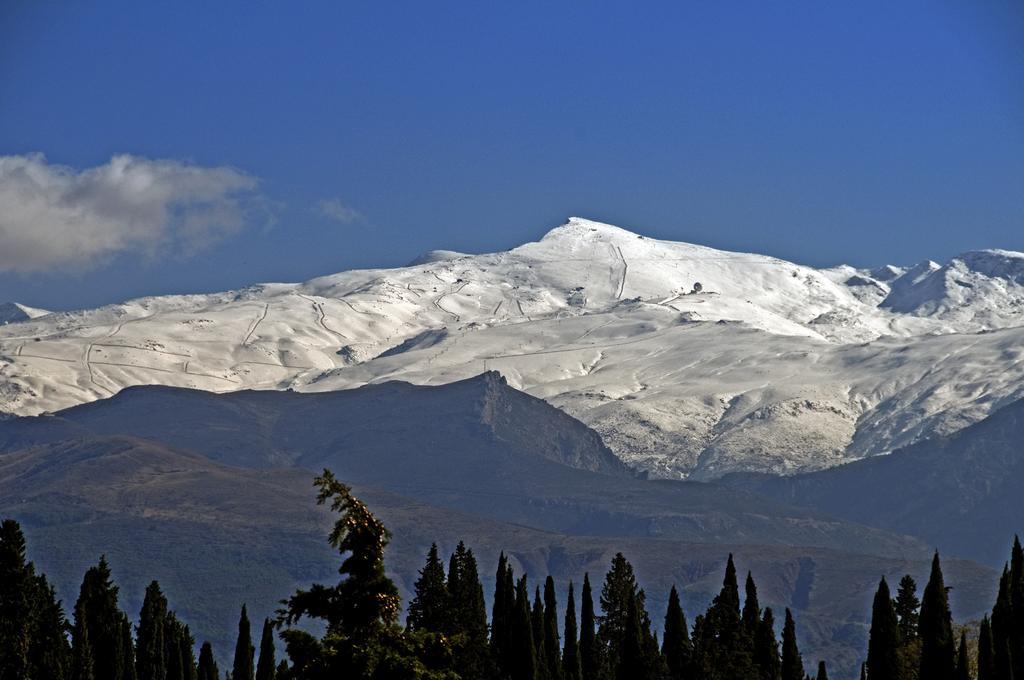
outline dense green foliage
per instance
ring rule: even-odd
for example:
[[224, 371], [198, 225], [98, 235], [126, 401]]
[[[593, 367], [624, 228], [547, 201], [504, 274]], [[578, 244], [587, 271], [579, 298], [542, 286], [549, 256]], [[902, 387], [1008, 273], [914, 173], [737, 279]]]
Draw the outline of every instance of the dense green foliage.
[[[336, 678], [390, 680], [810, 680], [799, 649], [794, 616], [786, 609], [780, 645], [772, 608], [761, 608], [753, 575], [748, 573], [741, 599], [734, 560], [729, 555], [720, 592], [689, 628], [678, 589], [670, 589], [660, 645], [634, 568], [621, 552], [615, 555], [602, 584], [597, 615], [589, 575], [584, 575], [578, 619], [575, 589], [570, 582], [561, 628], [557, 589], [550, 575], [531, 589], [527, 574], [515, 575], [512, 556], [500, 554], [489, 625], [476, 557], [461, 541], [449, 557], [447, 574], [436, 543], [428, 549], [403, 628], [398, 622], [400, 605], [395, 585], [384, 573], [384, 555], [390, 536], [385, 526], [327, 470], [315, 480], [319, 500], [339, 515], [328, 539], [341, 556], [340, 581], [332, 586], [317, 584], [282, 601], [277, 620], [264, 620], [257, 659], [246, 607], [242, 605], [230, 680], [326, 680]], [[16, 521], [0, 523], [0, 680], [222, 680], [210, 643], [203, 643], [196, 661], [195, 642], [187, 626], [174, 614], [158, 582], [150, 582], [133, 632], [105, 557], [85, 573], [70, 623], [47, 580], [27, 561], [25, 539]], [[1014, 680], [1024, 658], [1024, 549], [1015, 541], [992, 614], [981, 621], [976, 637], [964, 627], [954, 628], [938, 553], [920, 601], [914, 579], [904, 576], [894, 599], [883, 577], [874, 598], [867, 656], [860, 675], [869, 680]], [[322, 622], [321, 638], [295, 626], [304, 617]], [[277, 662], [275, 632], [285, 645], [287, 659]], [[829, 678], [824, 662], [818, 662], [816, 679]]]

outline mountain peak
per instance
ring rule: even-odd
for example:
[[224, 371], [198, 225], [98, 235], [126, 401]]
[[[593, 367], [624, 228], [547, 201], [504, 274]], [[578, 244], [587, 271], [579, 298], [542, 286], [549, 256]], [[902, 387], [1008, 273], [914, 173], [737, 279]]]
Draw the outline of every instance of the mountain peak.
[[5, 302], [0, 304], [0, 325], [25, 321], [44, 316], [50, 313], [50, 311], [31, 307], [15, 302]]

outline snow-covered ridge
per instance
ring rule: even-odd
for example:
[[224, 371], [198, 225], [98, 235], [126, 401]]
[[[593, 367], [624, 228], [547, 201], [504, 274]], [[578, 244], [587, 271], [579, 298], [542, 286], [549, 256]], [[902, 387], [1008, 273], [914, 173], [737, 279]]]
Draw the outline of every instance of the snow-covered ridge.
[[402, 268], [343, 272], [298, 284], [269, 283], [216, 294], [143, 298], [92, 310], [56, 313], [0, 327], [0, 409], [27, 415], [109, 396], [129, 384], [165, 384], [221, 391], [245, 388], [315, 390], [341, 389], [394, 378], [419, 383], [449, 382], [491, 370], [500, 371], [512, 385], [546, 399], [597, 429], [621, 458], [661, 475], [708, 477], [739, 469], [790, 471], [814, 469], [889, 450], [935, 432], [949, 432], [984, 417], [992, 408], [1024, 394], [1024, 291], [1018, 266], [1024, 255], [1003, 251], [968, 253], [948, 263], [860, 270], [843, 266], [820, 270], [774, 258], [648, 238], [613, 226], [575, 217], [540, 238], [506, 252], [476, 255], [437, 250]]

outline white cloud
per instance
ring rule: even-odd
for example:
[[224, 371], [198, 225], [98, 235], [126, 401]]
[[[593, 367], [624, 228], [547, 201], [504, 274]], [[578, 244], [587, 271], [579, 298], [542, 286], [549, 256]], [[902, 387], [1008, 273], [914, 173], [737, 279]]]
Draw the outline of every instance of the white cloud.
[[173, 160], [149, 159], [128, 155], [116, 155], [106, 164], [82, 170], [50, 164], [42, 154], [0, 156], [0, 271], [34, 272], [63, 267], [78, 269], [91, 268], [117, 254], [133, 252], [151, 256], [168, 248], [190, 254], [244, 227], [248, 211], [260, 204], [253, 192], [258, 182], [254, 177], [230, 167], [204, 167]]
[[329, 219], [345, 224], [350, 224], [361, 219], [362, 215], [357, 211], [347, 205], [337, 198], [321, 199], [317, 204], [317, 212], [321, 215]]

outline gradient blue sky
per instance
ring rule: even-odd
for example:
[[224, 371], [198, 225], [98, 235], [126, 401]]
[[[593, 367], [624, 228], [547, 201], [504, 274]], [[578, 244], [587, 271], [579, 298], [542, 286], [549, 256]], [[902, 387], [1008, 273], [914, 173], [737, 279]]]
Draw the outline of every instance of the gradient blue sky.
[[[1024, 251], [1024, 6], [1017, 0], [902, 2], [442, 3], [191, 3], [121, 2], [55, 3], [9, 0], [0, 4], [0, 155], [45, 154], [47, 162], [82, 169], [105, 164], [116, 153], [238, 169], [260, 180], [246, 227], [199, 251], [186, 254], [174, 245], [24, 273], [0, 271], [0, 298], [51, 308], [88, 306], [145, 294], [226, 289], [264, 280], [297, 280], [354, 267], [403, 264], [429, 248], [490, 252], [536, 238], [571, 214], [600, 219], [658, 237], [766, 253], [813, 265], [905, 263], [991, 246]], [[332, 220], [317, 207], [330, 199], [359, 214]]]

